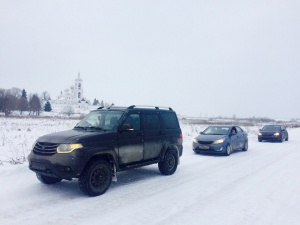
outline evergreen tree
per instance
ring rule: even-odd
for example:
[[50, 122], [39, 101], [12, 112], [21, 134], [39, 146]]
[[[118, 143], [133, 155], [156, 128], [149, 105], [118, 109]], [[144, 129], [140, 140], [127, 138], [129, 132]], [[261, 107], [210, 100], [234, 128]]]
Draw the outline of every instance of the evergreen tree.
[[99, 100], [98, 100], [95, 98], [93, 102], [93, 105], [99, 105]]
[[27, 100], [27, 94], [24, 88], [22, 91], [22, 96], [20, 97], [25, 97]]
[[52, 111], [52, 109], [51, 105], [49, 101], [48, 100], [45, 104], [44, 109], [44, 111], [48, 112]]
[[22, 115], [23, 111], [27, 111], [29, 107], [29, 104], [27, 98], [27, 94], [24, 88], [22, 91], [21, 99], [20, 97], [18, 104], [18, 109]]

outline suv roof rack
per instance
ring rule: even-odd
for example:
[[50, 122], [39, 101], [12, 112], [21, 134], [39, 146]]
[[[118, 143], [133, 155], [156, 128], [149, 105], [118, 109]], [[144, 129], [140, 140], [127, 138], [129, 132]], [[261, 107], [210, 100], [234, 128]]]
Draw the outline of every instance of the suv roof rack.
[[152, 106], [138, 105], [132, 105], [130, 106], [126, 109], [141, 108], [147, 108], [162, 109], [167, 109], [171, 111], [172, 111], [174, 110], [170, 107], [158, 106]]

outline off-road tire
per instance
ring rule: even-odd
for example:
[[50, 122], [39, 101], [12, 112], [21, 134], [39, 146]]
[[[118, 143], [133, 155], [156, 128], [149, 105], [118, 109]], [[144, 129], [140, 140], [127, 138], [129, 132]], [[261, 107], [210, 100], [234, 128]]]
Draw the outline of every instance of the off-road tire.
[[178, 155], [176, 151], [174, 150], [168, 150], [166, 154], [165, 155], [164, 159], [158, 163], [158, 167], [160, 172], [164, 175], [170, 175], [174, 174], [177, 168], [178, 162]]
[[79, 186], [82, 192], [90, 196], [96, 196], [104, 194], [109, 187], [111, 183], [112, 179], [112, 170], [110, 166], [106, 161], [100, 160], [96, 160], [88, 163], [88, 164], [81, 175], [78, 180]]
[[59, 182], [63, 179], [51, 177], [43, 175], [36, 173], [37, 179], [41, 182], [45, 184], [54, 184]]

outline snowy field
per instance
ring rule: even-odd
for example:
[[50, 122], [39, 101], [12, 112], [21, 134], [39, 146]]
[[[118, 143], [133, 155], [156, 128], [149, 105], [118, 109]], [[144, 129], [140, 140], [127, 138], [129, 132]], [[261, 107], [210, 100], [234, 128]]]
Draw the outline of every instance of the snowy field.
[[186, 124], [182, 120], [181, 125], [184, 137], [184, 150], [181, 162], [175, 174], [171, 176], [164, 176], [159, 173], [157, 165], [153, 165], [133, 170], [118, 173], [118, 181], [113, 183], [104, 195], [96, 197], [87, 197], [80, 190], [76, 179], [72, 181], [63, 181], [57, 184], [47, 186], [40, 183], [36, 178], [34, 173], [28, 169], [26, 158], [35, 140], [41, 135], [72, 128], [79, 120], [45, 119], [7, 119], [0, 116], [0, 224], [28, 224], [32, 225], [51, 224], [120, 224], [124, 225], [143, 224], [176, 224], [251, 225], [256, 224], [289, 225], [300, 224], [300, 147], [300, 128], [289, 128], [289, 142], [278, 143], [257, 142], [257, 126], [243, 128], [249, 133], [249, 150], [245, 152], [236, 152], [228, 157], [199, 155], [194, 154], [192, 150], [192, 139], [207, 126]]

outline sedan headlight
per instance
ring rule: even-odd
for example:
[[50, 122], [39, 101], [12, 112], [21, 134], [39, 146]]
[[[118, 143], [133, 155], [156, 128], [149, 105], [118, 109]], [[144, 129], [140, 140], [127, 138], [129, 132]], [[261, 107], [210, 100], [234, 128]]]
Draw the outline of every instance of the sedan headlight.
[[280, 135], [279, 132], [277, 132], [273, 134], [275, 135], [273, 136], [279, 136]]
[[70, 153], [76, 149], [84, 147], [80, 144], [60, 144], [57, 148], [57, 153]]
[[263, 134], [260, 132], [259, 131], [258, 136], [261, 136]]
[[223, 139], [219, 139], [213, 142], [213, 144], [220, 144], [224, 142], [225, 138], [221, 138]]

